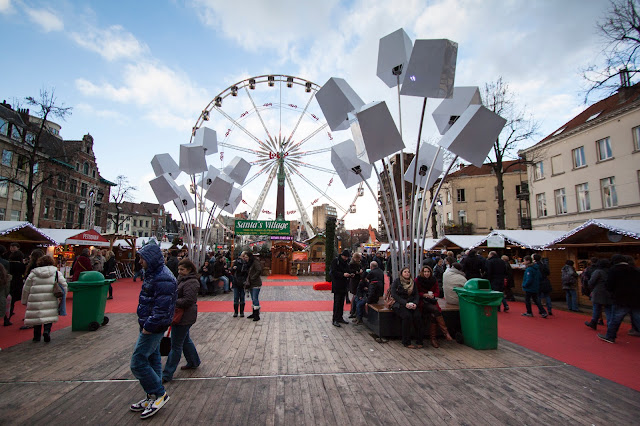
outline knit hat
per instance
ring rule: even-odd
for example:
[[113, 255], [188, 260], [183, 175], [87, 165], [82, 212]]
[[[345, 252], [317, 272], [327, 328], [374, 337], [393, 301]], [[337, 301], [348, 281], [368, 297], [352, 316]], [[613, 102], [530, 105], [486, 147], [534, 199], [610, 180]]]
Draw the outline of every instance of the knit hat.
[[350, 255], [350, 254], [349, 250], [346, 249], [342, 251], [341, 256], [349, 257]]

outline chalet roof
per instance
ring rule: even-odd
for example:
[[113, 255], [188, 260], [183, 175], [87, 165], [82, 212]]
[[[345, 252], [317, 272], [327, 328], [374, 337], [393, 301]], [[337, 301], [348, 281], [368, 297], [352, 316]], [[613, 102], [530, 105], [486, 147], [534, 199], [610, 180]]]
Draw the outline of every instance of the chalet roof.
[[632, 107], [636, 102], [640, 101], [640, 83], [633, 86], [620, 88], [618, 92], [592, 105], [550, 134], [538, 143], [542, 143], [551, 139], [554, 137], [565, 134], [591, 121], [596, 122], [604, 121], [608, 117], [614, 115], [622, 110]]
[[578, 239], [583, 233], [586, 237], [595, 228], [600, 228], [605, 229], [613, 233], [640, 240], [640, 220], [614, 219], [592, 219], [564, 234], [550, 242], [549, 245], [556, 244], [563, 245], [561, 244], [571, 243]]
[[473, 245], [473, 248], [484, 244], [490, 236], [497, 235], [502, 237], [509, 243], [532, 249], [539, 250], [546, 248], [556, 239], [566, 234], [566, 231], [540, 230], [494, 230]]
[[[490, 163], [485, 163], [481, 167], [477, 167], [473, 165], [468, 165], [453, 173], [448, 174], [447, 179], [455, 177], [477, 176], [490, 175], [494, 174], [492, 167]], [[507, 173], [520, 172], [526, 172], [526, 164], [519, 162], [519, 160], [512, 160], [508, 161], [503, 161], [503, 170], [507, 170]]]

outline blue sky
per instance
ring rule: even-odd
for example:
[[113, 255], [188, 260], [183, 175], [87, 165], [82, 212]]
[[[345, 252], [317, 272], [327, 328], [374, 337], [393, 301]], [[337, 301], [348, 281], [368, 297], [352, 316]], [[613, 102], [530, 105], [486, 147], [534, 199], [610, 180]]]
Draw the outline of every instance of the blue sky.
[[[0, 0], [0, 25], [4, 34], [3, 55], [5, 59], [0, 80], [0, 98], [9, 102], [38, 94], [40, 88], [55, 88], [57, 101], [73, 108], [73, 114], [62, 124], [62, 137], [75, 140], [91, 132], [101, 176], [113, 180], [122, 173], [137, 187], [137, 201], [156, 201], [147, 182], [154, 177], [149, 161], [156, 154], [167, 152], [178, 159], [179, 144], [188, 143], [191, 130], [204, 107], [222, 90], [247, 77], [266, 74], [294, 75], [321, 85], [333, 76], [346, 79], [366, 103], [385, 99], [397, 119], [397, 94], [375, 76], [379, 38], [403, 27], [412, 39], [447, 38], [459, 43], [456, 85], [481, 85], [502, 76], [541, 125], [540, 140], [584, 108], [580, 69], [598, 60], [602, 45], [597, 35], [596, 22], [606, 11], [608, 2], [588, 0], [538, 1], [489, 0], [395, 1], [364, 0], [311, 2], [286, 0], [233, 2], [209, 0], [155, 1], [36, 1]], [[407, 151], [415, 151], [420, 99], [402, 97], [403, 129]], [[368, 193], [357, 201], [357, 213], [346, 216], [346, 228], [377, 226], [377, 214], [372, 196]], [[309, 172], [308, 177], [345, 207], [352, 201], [354, 190], [339, 189], [340, 183], [328, 185], [329, 177]], [[302, 180], [297, 187], [310, 214], [312, 201], [329, 202]], [[219, 115], [207, 124], [221, 136], [229, 124]], [[242, 193], [250, 206], [261, 189], [259, 184], [247, 187]], [[429, 115], [422, 139], [433, 139], [439, 135]], [[263, 210], [275, 210], [275, 193], [270, 193]], [[334, 141], [340, 142], [351, 137], [348, 131], [334, 133]], [[290, 93], [291, 99], [304, 100], [304, 93]], [[439, 100], [429, 100], [429, 113], [437, 106]], [[218, 167], [224, 165], [217, 158], [209, 163]], [[286, 210], [295, 209], [288, 198]], [[319, 110], [314, 100], [311, 109]], [[265, 103], [273, 93], [264, 95]]]

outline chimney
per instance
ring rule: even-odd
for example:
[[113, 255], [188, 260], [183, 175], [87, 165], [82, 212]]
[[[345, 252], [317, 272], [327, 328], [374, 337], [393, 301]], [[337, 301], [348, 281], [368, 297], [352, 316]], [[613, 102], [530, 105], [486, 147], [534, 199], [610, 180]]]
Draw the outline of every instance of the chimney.
[[620, 82], [620, 86], [623, 87], [630, 87], [630, 79], [629, 70], [625, 68], [619, 71]]

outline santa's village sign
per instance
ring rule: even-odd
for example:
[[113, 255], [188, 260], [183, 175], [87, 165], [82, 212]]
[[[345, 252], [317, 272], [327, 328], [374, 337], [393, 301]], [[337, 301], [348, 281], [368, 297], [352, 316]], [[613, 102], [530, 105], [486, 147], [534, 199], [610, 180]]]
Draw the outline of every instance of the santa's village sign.
[[235, 220], [235, 235], [269, 235], [273, 236], [282, 235], [290, 235], [290, 221], [272, 221], [250, 220]]

